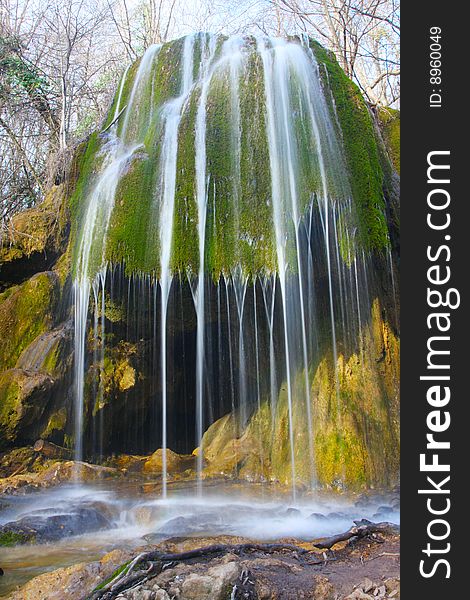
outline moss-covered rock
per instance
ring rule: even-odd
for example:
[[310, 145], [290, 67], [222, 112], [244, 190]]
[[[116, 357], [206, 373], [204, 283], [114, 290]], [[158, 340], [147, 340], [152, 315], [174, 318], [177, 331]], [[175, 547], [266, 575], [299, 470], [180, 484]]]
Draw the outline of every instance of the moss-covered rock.
[[23, 532], [10, 531], [6, 530], [7, 531], [0, 531], [0, 547], [9, 547], [18, 545], [22, 545], [28, 543], [34, 543], [35, 539], [34, 535]]
[[[299, 373], [292, 384], [292, 419], [294, 435], [294, 456], [296, 484], [310, 485], [313, 477], [319, 486], [355, 489], [370, 486], [389, 486], [397, 482], [399, 469], [399, 342], [388, 323], [383, 318], [380, 304], [377, 299], [373, 304], [370, 324], [363, 325], [361, 351], [348, 356], [339, 355], [335, 373], [329, 352], [319, 363], [313, 376], [310, 392], [314, 439], [309, 439], [310, 433], [307, 424], [303, 373]], [[204, 458], [207, 462], [204, 472], [208, 478], [222, 475], [260, 481], [270, 480], [291, 486], [292, 472], [287, 386], [283, 383], [273, 412], [268, 402], [264, 402], [251, 418], [246, 428], [239, 433], [236, 415], [226, 415], [214, 423], [206, 432], [202, 444]], [[308, 452], [311, 443], [313, 452]]]
[[382, 251], [388, 246], [388, 235], [383, 188], [384, 175], [380, 161], [380, 155], [371, 115], [359, 89], [346, 75], [339, 65], [333, 53], [327, 50], [312, 39], [310, 44], [320, 65], [325, 89], [330, 91], [330, 105], [333, 118], [337, 118], [341, 133], [341, 137], [349, 169], [349, 177], [358, 218], [361, 243], [367, 249]]
[[[172, 451], [171, 449], [166, 449], [166, 460], [167, 472], [171, 475], [181, 473], [186, 470], [194, 467], [195, 460], [193, 456], [189, 455], [181, 455]], [[163, 470], [163, 449], [159, 449], [151, 455], [145, 463], [142, 470], [146, 473], [161, 474]]]
[[[204, 246], [205, 269], [216, 280], [240, 267], [248, 277], [277, 270], [275, 242], [263, 61], [252, 38], [245, 38], [239, 65], [222, 58], [225, 38], [218, 36], [212, 68], [206, 67], [205, 80], [201, 79], [201, 55], [204, 38], [202, 34], [195, 38], [194, 63], [195, 81], [183, 105], [177, 135], [176, 176], [170, 266], [173, 272], [196, 274], [199, 267], [199, 250], [196, 151], [197, 116], [205, 113], [205, 136], [207, 209]], [[160, 217], [164, 176], [162, 172], [162, 152], [167, 102], [178, 96], [181, 84], [184, 41], [180, 39], [163, 45], [155, 55], [146, 76], [139, 81], [138, 93], [128, 107], [140, 62], [136, 62], [127, 73], [122, 92], [121, 105], [127, 108], [116, 129], [128, 144], [136, 144], [136, 150], [120, 177], [112, 203], [113, 208], [105, 237], [97, 235], [91, 254], [91, 274], [96, 272], [103, 257], [114, 263], [124, 263], [127, 271], [159, 275], [160, 271]], [[347, 201], [352, 190], [355, 218], [358, 222], [358, 240], [366, 250], [382, 251], [389, 244], [383, 190], [384, 175], [371, 114], [357, 86], [348, 79], [331, 53], [312, 40], [311, 47], [319, 63], [325, 98], [331, 110], [323, 111], [321, 118], [332, 121], [320, 129], [324, 154], [330, 154], [325, 174], [332, 201]], [[292, 67], [288, 74], [287, 93], [292, 122], [293, 151], [299, 216], [314, 199], [323, 193], [319, 151], [306, 93], [297, 71]], [[80, 152], [74, 169], [80, 172], [72, 198], [74, 250], [77, 257], [87, 200], [99, 177], [101, 165], [111, 145], [107, 134], [92, 135]], [[285, 215], [289, 230], [288, 255], [292, 244], [292, 215]], [[343, 146], [344, 157], [329, 146]], [[294, 255], [288, 264], [294, 269], [296, 262]], [[115, 114], [117, 97], [109, 112]], [[294, 37], [289, 43], [300, 43]]]
[[91, 464], [83, 462], [47, 460], [41, 463], [41, 461], [31, 470], [0, 479], [0, 494], [15, 495], [52, 487], [65, 483], [78, 478], [84, 482], [89, 482], [106, 479], [114, 479], [123, 476], [123, 472], [118, 469], [110, 467]]
[[47, 424], [45, 428], [42, 432], [40, 437], [43, 439], [48, 439], [55, 436], [55, 434], [64, 432], [67, 421], [67, 411], [64, 406], [51, 414], [48, 420]]
[[400, 174], [400, 111], [398, 110], [386, 107], [388, 108], [379, 108], [377, 111], [377, 115], [382, 133], [387, 147], [388, 153], [394, 167], [398, 174]]
[[106, 394], [109, 395], [117, 391], [123, 392], [135, 386], [137, 375], [135, 367], [131, 364], [132, 358], [137, 352], [137, 346], [123, 342], [114, 348], [111, 348], [105, 358], [103, 367], [100, 374], [101, 384]]
[[10, 369], [0, 374], [0, 443], [1, 447], [17, 442], [33, 442], [39, 437], [43, 415], [50, 400], [49, 394], [54, 381], [47, 375], [42, 373], [25, 371], [20, 369]]
[[66, 200], [66, 190], [64, 185], [53, 186], [41, 203], [29, 209], [17, 213], [12, 217], [5, 236], [0, 247], [0, 263], [15, 261], [21, 258], [29, 258], [34, 254], [41, 253], [45, 254], [49, 253], [55, 258], [64, 248], [64, 244], [67, 240], [69, 219], [68, 204]]
[[23, 351], [33, 340], [50, 328], [54, 320], [56, 308], [59, 298], [59, 285], [57, 275], [52, 272], [38, 273], [16, 289], [0, 305], [0, 363], [4, 369], [13, 367]]

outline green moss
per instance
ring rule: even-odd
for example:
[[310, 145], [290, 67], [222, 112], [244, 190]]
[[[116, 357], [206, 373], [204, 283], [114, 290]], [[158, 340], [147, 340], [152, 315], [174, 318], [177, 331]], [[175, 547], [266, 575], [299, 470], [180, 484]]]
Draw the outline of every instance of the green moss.
[[[208, 93], [206, 142], [208, 187], [207, 215], [205, 237], [205, 267], [215, 280], [234, 271], [239, 264], [247, 277], [277, 270], [272, 209], [270, 165], [266, 129], [264, 78], [261, 57], [252, 49], [240, 71], [238, 95], [231, 84], [229, 65], [218, 68], [212, 77]], [[163, 45], [155, 56], [147, 81], [134, 97], [132, 111], [119, 120], [118, 131], [122, 135], [123, 123], [127, 120], [126, 140], [142, 143], [118, 184], [107, 235], [105, 257], [112, 263], [124, 263], [128, 272], [146, 272], [159, 276], [159, 216], [162, 191], [160, 169], [163, 129], [162, 108], [166, 102], [180, 94], [184, 39], [180, 39]], [[367, 249], [380, 250], [389, 244], [382, 189], [383, 173], [371, 118], [358, 88], [348, 79], [332, 56], [316, 42], [312, 42], [327, 89], [331, 88], [331, 95], [327, 94], [334, 122], [339, 124], [338, 133], [343, 139], [361, 244]], [[196, 85], [184, 107], [179, 129], [172, 247], [170, 265], [172, 272], [195, 274], [199, 268], [198, 211], [196, 192], [195, 152], [195, 126], [201, 91], [200, 85]], [[321, 188], [320, 167], [313, 129], [305, 115], [310, 111], [302, 82], [291, 73], [289, 97], [295, 141], [292, 151], [299, 166], [298, 178], [299, 210], [301, 215]], [[80, 151], [75, 170], [81, 171], [71, 202], [74, 218], [75, 256], [88, 196], [100, 167], [100, 139], [95, 133]], [[128, 71], [123, 85], [121, 106], [128, 105], [140, 63], [136, 62]], [[291, 244], [286, 249], [289, 264], [295, 269], [296, 262], [292, 220], [286, 219]], [[198, 73], [202, 48], [208, 40], [201, 33], [195, 40], [194, 71]], [[330, 192], [339, 196], [335, 186], [337, 165], [328, 165], [327, 174]], [[92, 271], [102, 259], [101, 240], [97, 238], [91, 256]], [[341, 229], [339, 235], [344, 257], [353, 237], [346, 245]], [[225, 37], [218, 36], [216, 58], [220, 53]], [[116, 97], [109, 113], [116, 111]]]
[[19, 289], [19, 285], [14, 285], [16, 286], [10, 286], [12, 287], [6, 289], [4, 292], [0, 293], [0, 305], [4, 302]]
[[271, 182], [269, 150], [267, 139], [264, 80], [262, 73], [262, 62], [260, 56], [254, 53], [248, 57], [248, 62], [240, 84], [240, 108], [241, 132], [240, 137], [241, 145], [240, 152], [241, 190], [239, 216], [239, 250], [244, 271], [249, 275], [253, 275], [276, 271], [277, 263], [271, 200]]
[[38, 427], [46, 406], [50, 399], [49, 395], [51, 380], [46, 374], [18, 369], [10, 369], [0, 373], [0, 447], [17, 443], [19, 438], [23, 439], [36, 439], [39, 434]]
[[74, 435], [65, 434], [64, 435], [63, 442], [63, 446], [68, 449], [73, 450], [75, 447]]
[[42, 202], [29, 209], [18, 212], [12, 218], [10, 226], [0, 246], [0, 263], [9, 262], [23, 258], [27, 258], [36, 253], [58, 253], [62, 248], [66, 238], [69, 217], [64, 186], [60, 185], [50, 189]]
[[400, 174], [400, 112], [401, 111], [389, 108], [379, 108], [377, 112], [380, 127], [383, 134], [389, 155], [393, 165], [398, 174]]
[[[126, 310], [123, 304], [120, 304], [112, 300], [107, 292], [105, 295], [105, 318], [112, 323], [116, 323], [120, 322], [125, 321], [126, 317]], [[102, 305], [100, 300], [98, 307], [98, 311], [97, 315], [100, 319], [102, 316]]]
[[128, 561], [119, 567], [105, 580], [96, 587], [93, 591], [94, 592], [102, 589], [109, 583], [119, 575], [127, 568], [131, 561]]
[[388, 246], [388, 234], [383, 193], [383, 173], [380, 162], [379, 152], [371, 116], [358, 88], [345, 74], [332, 54], [312, 39], [310, 43], [320, 65], [326, 87], [330, 89], [332, 94], [331, 112], [337, 115], [342, 134], [342, 139], [350, 173], [350, 181], [359, 223], [360, 242], [367, 249], [382, 251]]
[[140, 154], [135, 156], [127, 171], [120, 180], [115, 195], [115, 207], [109, 225], [106, 252], [106, 257], [112, 262], [116, 263], [125, 262], [127, 272], [155, 272], [159, 266], [158, 260], [159, 252], [157, 223], [150, 217], [155, 197], [155, 181], [156, 171], [154, 161], [147, 155]]
[[[331, 352], [327, 352], [309, 376], [313, 439], [308, 428], [305, 400], [305, 373], [299, 370], [291, 382], [292, 414], [296, 484], [310, 484], [314, 475], [320, 487], [359, 489], [373, 485], [387, 486], [396, 483], [399, 471], [399, 342], [382, 316], [379, 301], [373, 302], [371, 322], [363, 327], [361, 356], [354, 354], [348, 357], [339, 354], [336, 370], [338, 381], [337, 386]], [[223, 475], [254, 480], [273, 480], [289, 487], [292, 483], [290, 432], [287, 384], [282, 382], [274, 410], [266, 400], [254, 413], [244, 431], [239, 431], [237, 415], [226, 415], [211, 426], [203, 437], [204, 459], [209, 461], [204, 473], [209, 477]]]
[[50, 374], [54, 374], [60, 365], [61, 356], [60, 349], [60, 339], [57, 339], [53, 344], [47, 354], [40, 369]]
[[5, 370], [14, 366], [23, 350], [39, 335], [43, 333], [49, 328], [53, 321], [58, 292], [57, 279], [53, 273], [48, 272], [36, 275], [14, 291], [0, 306], [0, 363]]
[[41, 438], [47, 439], [56, 432], [60, 432], [64, 431], [67, 419], [67, 412], [65, 408], [62, 408], [57, 411], [53, 413], [50, 417], [46, 427], [41, 434]]
[[70, 274], [72, 269], [72, 244], [70, 238], [66, 251], [60, 256], [53, 268], [54, 272], [57, 274], [62, 290], [66, 282], [67, 278]]
[[195, 274], [199, 267], [198, 213], [196, 197], [195, 148], [195, 126], [200, 92], [197, 88], [191, 96], [183, 111], [178, 134], [177, 170], [173, 230], [173, 245], [171, 259], [171, 269], [175, 272]]
[[20, 418], [19, 414], [21, 410], [21, 391], [20, 382], [16, 379], [10, 376], [8, 371], [0, 375], [0, 429], [4, 443], [11, 440], [14, 436], [15, 431]]
[[212, 77], [206, 108], [207, 114], [206, 145], [207, 170], [210, 175], [208, 194], [206, 230], [206, 263], [208, 271], [212, 273], [216, 281], [222, 272], [230, 273], [238, 262], [237, 247], [238, 227], [239, 167], [235, 164], [237, 143], [234, 133], [234, 121], [235, 115], [231, 109], [232, 99], [231, 95], [229, 73], [220, 71]]
[[83, 144], [76, 156], [74, 169], [79, 173], [76, 184], [70, 198], [71, 220], [72, 220], [71, 237], [73, 241], [72, 250], [72, 258], [73, 272], [76, 268], [76, 265], [87, 206], [87, 200], [94, 184], [102, 162], [99, 158], [99, 152], [101, 148], [102, 141], [97, 132], [92, 133], [87, 142]]
[[26, 534], [10, 531], [0, 532], [0, 547], [9, 547], [21, 544], [30, 543], [34, 541], [34, 536], [27, 536]]

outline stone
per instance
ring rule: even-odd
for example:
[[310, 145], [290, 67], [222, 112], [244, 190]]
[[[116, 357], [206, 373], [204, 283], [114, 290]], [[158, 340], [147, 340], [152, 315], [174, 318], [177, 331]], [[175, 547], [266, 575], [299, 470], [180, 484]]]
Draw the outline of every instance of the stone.
[[7, 600], [36, 600], [40, 599], [55, 600], [86, 600], [97, 586], [107, 579], [123, 564], [133, 558], [133, 552], [118, 550], [113, 550], [101, 559], [87, 564], [81, 563], [68, 567], [45, 573], [34, 578], [18, 590], [10, 594]]
[[374, 584], [369, 578], [365, 578], [364, 581], [359, 584], [358, 589], [362, 590], [363, 592], [367, 593], [374, 588]]
[[111, 467], [114, 467], [119, 469], [128, 471], [130, 473], [139, 473], [143, 471], [144, 465], [149, 459], [149, 456], [143, 456], [135, 455], [121, 454], [108, 460], [106, 464]]
[[0, 527], [0, 541], [4, 538], [15, 540], [17, 544], [32, 542], [39, 543], [56, 541], [65, 537], [76, 535], [98, 530], [111, 528], [111, 522], [96, 509], [79, 507], [66, 514], [51, 514], [51, 509], [34, 512], [16, 521], [9, 522]]
[[78, 474], [83, 481], [92, 481], [104, 479], [120, 477], [122, 474], [119, 470], [108, 467], [99, 466], [83, 462], [68, 461], [62, 462], [57, 461], [52, 463], [47, 463], [46, 468], [40, 471], [14, 475], [0, 480], [0, 494], [17, 495], [55, 486], [68, 481]]
[[313, 600], [335, 600], [335, 592], [334, 588], [327, 577], [319, 575], [316, 575], [314, 578], [315, 585], [313, 595]]
[[20, 440], [32, 443], [39, 437], [42, 430], [42, 419], [50, 399], [50, 393], [54, 383], [53, 379], [47, 374], [14, 368], [0, 373], [0, 437], [2, 445], [12, 444]]
[[301, 512], [299, 509], [293, 508], [289, 508], [285, 511], [284, 516], [289, 517], [294, 517], [298, 516], [299, 517], [301, 516]]
[[[194, 466], [194, 457], [191, 455], [180, 455], [167, 448], [166, 453], [166, 461], [167, 471], [170, 473], [180, 473]], [[144, 464], [143, 469], [144, 473], [162, 473], [163, 469], [163, 449], [159, 449], [152, 454]]]
[[226, 600], [240, 575], [241, 571], [240, 565], [234, 561], [209, 568], [206, 575], [192, 574], [185, 578], [182, 588], [181, 600]]
[[314, 520], [321, 521], [323, 522], [328, 520], [328, 518], [324, 515], [320, 513], [313, 513], [307, 518], [310, 520]]
[[400, 589], [400, 579], [396, 578], [387, 578], [384, 582], [384, 583], [386, 590], [389, 594], [396, 591], [399, 593]]
[[346, 600], [374, 600], [374, 596], [367, 594], [361, 590], [360, 589], [357, 589], [343, 599]]

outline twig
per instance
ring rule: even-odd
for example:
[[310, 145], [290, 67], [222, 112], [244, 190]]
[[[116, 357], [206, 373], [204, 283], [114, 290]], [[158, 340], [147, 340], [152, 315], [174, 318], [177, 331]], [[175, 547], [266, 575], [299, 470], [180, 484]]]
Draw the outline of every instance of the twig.
[[387, 556], [390, 557], [399, 557], [400, 555], [399, 553], [395, 553], [383, 552], [379, 554], [370, 558], [365, 562], [369, 562], [378, 558]]
[[127, 105], [125, 105], [120, 111], [118, 114], [106, 128], [101, 131], [101, 134], [104, 133], [110, 129], [118, 120], [127, 107]]

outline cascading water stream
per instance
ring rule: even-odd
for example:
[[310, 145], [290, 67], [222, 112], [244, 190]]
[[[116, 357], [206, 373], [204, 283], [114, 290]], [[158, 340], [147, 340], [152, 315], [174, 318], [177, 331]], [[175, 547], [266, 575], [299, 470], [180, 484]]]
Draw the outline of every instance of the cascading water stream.
[[[367, 324], [367, 310], [374, 299], [367, 284], [371, 263], [364, 252], [360, 253], [347, 167], [338, 132], [339, 123], [324, 95], [325, 80], [307, 40], [289, 41], [265, 38], [226, 38], [200, 33], [151, 49], [124, 76], [115, 102], [113, 125], [100, 137], [101, 148], [96, 155], [98, 167], [85, 205], [75, 261], [75, 369], [76, 459], [83, 459], [86, 344], [90, 292], [95, 298], [93, 371], [104, 380], [94, 384], [93, 443], [103, 455], [104, 410], [112, 412], [103, 399], [105, 362], [113, 385], [119, 387], [118, 376], [127, 368], [132, 374], [116, 394], [126, 408], [137, 398], [134, 430], [119, 437], [145, 452], [161, 449], [162, 496], [167, 497], [170, 478], [168, 451], [196, 452], [197, 493], [202, 495], [206, 464], [204, 435], [215, 420], [232, 412], [234, 464], [243, 472], [243, 447], [239, 442], [254, 419], [266, 452], [254, 467], [262, 478], [271, 461], [288, 465], [282, 475], [295, 500], [299, 483], [317, 487], [317, 445], [315, 371], [326, 353], [335, 373], [338, 421], [342, 412], [337, 356], [363, 347], [362, 330]], [[116, 302], [117, 326], [104, 322], [109, 303]], [[178, 438], [178, 426], [187, 413], [186, 442]], [[111, 362], [120, 359], [117, 376]], [[153, 427], [151, 442], [138, 436], [148, 436]], [[275, 439], [282, 424], [283, 438]], [[268, 414], [269, 428], [261, 421]], [[119, 289], [112, 299], [112, 285]]]
[[[122, 78], [118, 98], [113, 119], [114, 123], [109, 134], [110, 139], [103, 149], [103, 166], [100, 174], [89, 197], [81, 231], [73, 285], [74, 297], [74, 322], [75, 334], [74, 338], [75, 374], [75, 459], [80, 462], [83, 458], [83, 431], [85, 356], [86, 336], [89, 301], [91, 286], [91, 269], [98, 271], [105, 266], [105, 245], [108, 226], [113, 208], [116, 189], [122, 173], [139, 144], [126, 145], [125, 140], [128, 129], [130, 113], [142, 82], [148, 77], [155, 53], [159, 50], [159, 46], [151, 46], [142, 59], [137, 72], [129, 102], [126, 108], [121, 134], [117, 136], [118, 118], [123, 90], [126, 79], [127, 69]], [[100, 243], [96, 256], [92, 254], [98, 239]], [[91, 259], [95, 263], [90, 265]]]
[[[197, 325], [196, 384], [196, 436], [200, 446], [203, 434], [204, 371], [204, 358], [205, 352], [204, 348], [205, 298], [204, 288], [205, 268], [205, 248], [207, 201], [206, 145], [206, 105], [212, 73], [211, 63], [216, 49], [216, 37], [209, 36], [203, 51], [203, 56], [201, 66], [202, 81], [199, 104], [196, 119], [195, 146], [196, 194], [198, 214], [199, 266], [197, 288], [195, 293]], [[202, 447], [197, 455], [198, 494], [202, 494], [202, 479], [203, 457]]]
[[176, 179], [176, 170], [178, 143], [178, 134], [183, 106], [187, 99], [193, 83], [193, 61], [195, 36], [191, 35], [185, 38], [183, 52], [183, 64], [181, 76], [181, 92], [179, 97], [170, 100], [162, 109], [162, 117], [164, 124], [164, 135], [161, 154], [161, 190], [159, 224], [160, 252], [160, 276], [161, 298], [160, 322], [161, 338], [161, 349], [162, 411], [162, 494], [166, 498], [167, 490], [167, 321], [168, 301], [172, 279], [170, 268]]

